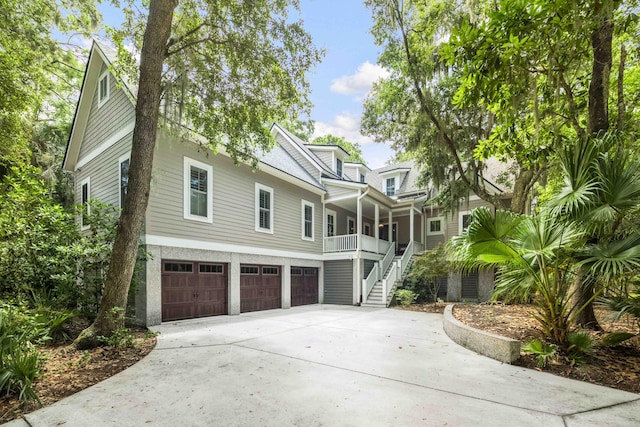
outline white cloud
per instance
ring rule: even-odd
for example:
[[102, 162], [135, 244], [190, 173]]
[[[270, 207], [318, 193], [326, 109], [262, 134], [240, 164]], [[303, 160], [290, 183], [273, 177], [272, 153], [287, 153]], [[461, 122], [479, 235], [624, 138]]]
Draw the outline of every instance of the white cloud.
[[347, 113], [336, 115], [331, 123], [326, 123], [317, 121], [314, 123], [315, 129], [311, 139], [330, 134], [335, 136], [342, 137], [351, 142], [358, 143], [362, 145], [372, 142], [370, 139], [360, 134], [360, 118]]
[[377, 168], [383, 166], [387, 160], [393, 156], [393, 152], [388, 144], [381, 144], [375, 143], [369, 138], [360, 134], [360, 117], [349, 113], [343, 113], [335, 116], [331, 123], [315, 121], [315, 129], [311, 139], [330, 134], [335, 136], [342, 137], [351, 142], [360, 144], [364, 158], [370, 168]]
[[332, 92], [345, 95], [365, 95], [371, 90], [373, 83], [382, 78], [389, 76], [389, 71], [379, 65], [371, 64], [368, 60], [360, 65], [355, 73], [351, 75], [346, 75], [333, 80], [330, 89]]

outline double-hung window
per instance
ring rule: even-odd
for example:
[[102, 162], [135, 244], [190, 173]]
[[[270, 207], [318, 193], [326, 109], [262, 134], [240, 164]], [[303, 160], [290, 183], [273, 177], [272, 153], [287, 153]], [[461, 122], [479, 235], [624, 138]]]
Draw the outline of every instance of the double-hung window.
[[459, 234], [462, 234], [469, 226], [471, 222], [472, 216], [472, 215], [471, 211], [461, 211], [463, 212], [459, 212]]
[[89, 224], [90, 206], [89, 202], [90, 198], [90, 176], [81, 181], [80, 185], [81, 189], [81, 203], [82, 211], [80, 219], [81, 230], [87, 230], [90, 226]]
[[213, 170], [212, 166], [206, 164], [184, 156], [184, 218], [187, 219], [211, 223], [213, 218], [212, 215], [212, 195], [213, 187], [212, 178]]
[[436, 217], [434, 218], [430, 218], [426, 221], [428, 221], [427, 230], [427, 235], [440, 235], [444, 234], [444, 217]]
[[100, 77], [98, 83], [98, 107], [101, 107], [109, 98], [110, 94], [110, 90], [109, 73], [107, 69]]
[[314, 204], [305, 200], [302, 200], [302, 239], [307, 240], [314, 241], [314, 235], [313, 231], [314, 225]]
[[389, 196], [394, 196], [395, 194], [395, 177], [391, 178], [387, 178], [386, 181], [386, 195]]
[[119, 195], [120, 207], [122, 208], [125, 197], [128, 192], [129, 171], [130, 159], [130, 154], [128, 154], [119, 158], [119, 188], [120, 190]]
[[274, 212], [273, 208], [274, 204], [273, 189], [258, 183], [255, 183], [255, 230], [260, 232], [273, 233], [274, 216]]
[[336, 158], [336, 172], [339, 177], [342, 178], [343, 174], [343, 164], [342, 160]]

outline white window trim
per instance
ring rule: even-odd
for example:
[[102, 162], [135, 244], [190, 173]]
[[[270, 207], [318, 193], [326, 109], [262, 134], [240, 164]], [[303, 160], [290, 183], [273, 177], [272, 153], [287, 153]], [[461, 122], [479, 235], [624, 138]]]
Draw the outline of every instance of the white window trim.
[[[445, 223], [444, 218], [445, 217], [441, 216], [440, 217], [436, 217], [430, 218], [427, 219], [427, 225], [426, 232], [427, 230], [427, 235], [444, 235]], [[432, 232], [430, 226], [431, 222], [435, 222], [433, 221], [440, 221], [441, 226], [440, 231]]]
[[[183, 185], [183, 199], [184, 219], [208, 223], [213, 223], [213, 218], [212, 214], [213, 208], [212, 200], [213, 196], [213, 168], [212, 166], [188, 157], [184, 156]], [[191, 214], [190, 203], [190, 171], [191, 165], [207, 171], [208, 180], [207, 181], [207, 216], [205, 217]]]
[[[109, 70], [107, 69], [102, 73], [98, 79], [98, 85], [97, 89], [98, 95], [98, 108], [99, 108], [103, 105], [109, 100], [110, 96], [110, 85]], [[106, 76], [106, 95], [104, 99], [100, 99], [100, 88], [101, 82]]]
[[[85, 184], [87, 185], [87, 195], [86, 216], [90, 215], [91, 211], [91, 207], [89, 203], [91, 199], [91, 192], [90, 177], [87, 177], [80, 182], [80, 199], [81, 205], [84, 204], [82, 198], [82, 189]], [[81, 213], [80, 218], [80, 227], [82, 231], [90, 229], [90, 224], [84, 224], [83, 217], [83, 213]]]
[[326, 237], [330, 237], [328, 234], [328, 222], [327, 217], [332, 214], [334, 221], [333, 225], [334, 227], [334, 232], [333, 236], [337, 236], [337, 215], [335, 211], [330, 209], [326, 209], [326, 213], [325, 216], [324, 221], [326, 225]]
[[[274, 221], [275, 205], [274, 192], [273, 188], [266, 186], [256, 182], [255, 185], [255, 231], [270, 234], [274, 234]], [[261, 228], [260, 225], [260, 214], [259, 216], [260, 208], [260, 190], [270, 193], [270, 214], [269, 229]]]
[[352, 234], [357, 234], [357, 224], [354, 217], [348, 216], [347, 217], [347, 234], [351, 234], [349, 230], [349, 220], [353, 221], [354, 225], [354, 233]]
[[120, 157], [118, 161], [118, 191], [119, 205], [122, 210], [122, 195], [121, 190], [122, 176], [122, 172], [121, 165], [124, 161], [129, 160], [130, 163], [130, 158], [131, 152], [129, 151], [128, 153]]
[[[302, 240], [310, 241], [314, 241], [315, 231], [314, 233], [315, 223], [315, 208], [314, 203], [304, 200], [302, 200], [301, 203], [301, 236]], [[305, 235], [305, 207], [308, 206], [311, 208], [311, 236], [309, 237]]]
[[[394, 176], [389, 176], [384, 178], [383, 183], [383, 187], [382, 192], [389, 197], [394, 197], [396, 196], [398, 191], [399, 175], [392, 175]], [[387, 192], [387, 181], [390, 179], [394, 179], [394, 194], [392, 195], [388, 195]]]
[[458, 233], [460, 236], [463, 232], [463, 216], [472, 214], [472, 211], [466, 210], [468, 211], [460, 211], [458, 217]]
[[[335, 166], [335, 171], [337, 175], [341, 178], [343, 178], [345, 173], [344, 169], [344, 161], [336, 156], [334, 156], [335, 158], [334, 162]], [[339, 174], [338, 172], [338, 164], [339, 160], [341, 163], [341, 170]]]

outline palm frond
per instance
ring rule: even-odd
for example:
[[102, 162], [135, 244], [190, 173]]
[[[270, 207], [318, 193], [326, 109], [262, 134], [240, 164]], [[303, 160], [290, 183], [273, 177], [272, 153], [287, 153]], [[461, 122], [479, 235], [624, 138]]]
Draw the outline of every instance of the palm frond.
[[608, 280], [634, 270], [640, 268], [640, 234], [634, 233], [621, 240], [617, 240], [588, 246], [582, 251], [578, 252], [578, 255], [581, 259], [579, 265], [586, 267], [590, 274], [598, 276]]

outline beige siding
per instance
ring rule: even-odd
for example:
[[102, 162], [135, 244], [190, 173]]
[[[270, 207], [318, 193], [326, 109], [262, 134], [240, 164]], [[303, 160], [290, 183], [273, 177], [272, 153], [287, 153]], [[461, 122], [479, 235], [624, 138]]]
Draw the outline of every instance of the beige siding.
[[[108, 100], [100, 107], [98, 107], [98, 90], [95, 91], [91, 105], [91, 109], [80, 152], [79, 161], [127, 124], [131, 122], [135, 119], [135, 109], [132, 103], [125, 93], [123, 88], [117, 88], [115, 78], [109, 74], [110, 84], [110, 95]], [[105, 65], [102, 70], [106, 69]]]
[[324, 184], [327, 191], [327, 195], [325, 197], [326, 200], [329, 200], [338, 198], [342, 198], [346, 196], [352, 196], [355, 198], [359, 195], [358, 190], [351, 188], [344, 188], [328, 184]]
[[279, 133], [277, 133], [276, 140], [279, 145], [284, 149], [302, 166], [315, 178], [319, 181], [321, 177], [321, 173], [316, 164], [310, 161], [302, 154], [298, 148], [293, 146], [286, 138]]
[[314, 152], [320, 160], [326, 164], [329, 168], [331, 170], [335, 172], [335, 166], [332, 159], [332, 152], [328, 151], [314, 151]]
[[75, 184], [75, 199], [76, 203], [80, 203], [81, 191], [81, 182], [88, 177], [90, 178], [90, 199], [99, 199], [102, 203], [109, 204], [119, 207], [119, 159], [131, 150], [131, 133], [108, 149], [99, 156], [81, 167], [76, 173], [74, 178]]
[[343, 172], [345, 176], [354, 181], [359, 182], [360, 182], [360, 176], [359, 169], [354, 167], [346, 166], [343, 167]]
[[[319, 196], [260, 171], [254, 172], [245, 165], [235, 166], [232, 160], [222, 155], [215, 156], [208, 152], [208, 156], [191, 144], [160, 138], [154, 161], [154, 174], [147, 217], [147, 233], [153, 235], [218, 243], [304, 252], [318, 254], [322, 253], [322, 204]], [[183, 197], [184, 181], [184, 156], [212, 165], [213, 169], [213, 224], [184, 219]], [[274, 234], [255, 232], [255, 182], [273, 188], [274, 194]], [[314, 204], [314, 242], [302, 240], [302, 198]]]
[[486, 206], [493, 209], [493, 205], [483, 200], [472, 200], [467, 203], [461, 203], [459, 211], [455, 212], [453, 214], [448, 214], [445, 216], [446, 230], [446, 238], [448, 239], [459, 234], [459, 212], [471, 211], [476, 208], [483, 206]]

